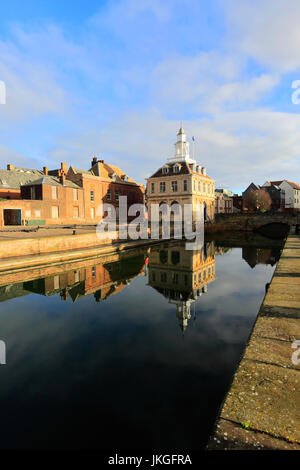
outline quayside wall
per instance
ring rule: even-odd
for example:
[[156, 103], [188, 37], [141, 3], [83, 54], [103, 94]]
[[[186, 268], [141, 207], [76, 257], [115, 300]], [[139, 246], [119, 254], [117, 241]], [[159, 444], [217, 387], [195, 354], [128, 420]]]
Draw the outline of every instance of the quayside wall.
[[220, 413], [212, 436], [206, 449], [220, 450], [231, 449], [274, 450], [272, 449], [300, 450], [300, 235], [289, 235], [287, 239], [280, 259], [277, 265], [271, 282], [259, 311], [255, 324], [230, 388], [221, 407]]

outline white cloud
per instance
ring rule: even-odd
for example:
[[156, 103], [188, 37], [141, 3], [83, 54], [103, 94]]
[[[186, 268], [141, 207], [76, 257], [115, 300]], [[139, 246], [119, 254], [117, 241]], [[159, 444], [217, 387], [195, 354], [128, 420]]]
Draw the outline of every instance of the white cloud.
[[[251, 111], [239, 112], [221, 112], [210, 118], [194, 119], [183, 123], [188, 136], [196, 136], [195, 155], [198, 162], [207, 167], [209, 175], [216, 179], [217, 187], [246, 188], [251, 180], [261, 183], [268, 179], [299, 179], [300, 133], [300, 115], [275, 112], [269, 110], [255, 109]], [[144, 178], [149, 176], [167, 160], [165, 159], [173, 154], [179, 122], [165, 118], [156, 110], [149, 110], [139, 113], [127, 113], [112, 121], [100, 129], [91, 127], [84, 132], [78, 133], [75, 139], [73, 135], [63, 137], [57, 141], [57, 147], [49, 151], [49, 159], [56, 160], [58, 156], [83, 168], [88, 168], [91, 158], [94, 154], [121, 167], [139, 182], [144, 182]]]
[[229, 21], [228, 30], [228, 44], [236, 50], [238, 49], [254, 58], [263, 64], [276, 69], [281, 72], [285, 72], [292, 71], [300, 67], [300, 31], [299, 27], [300, 7], [299, 0], [245, 0], [241, 2], [240, 0], [222, 0]]
[[6, 147], [7, 146], [0, 145], [0, 155], [1, 169], [6, 169], [7, 165], [7, 164], [11, 163], [15, 165], [15, 166], [19, 166], [29, 168], [39, 168], [39, 162], [29, 156], [25, 155], [22, 154], [11, 149]]

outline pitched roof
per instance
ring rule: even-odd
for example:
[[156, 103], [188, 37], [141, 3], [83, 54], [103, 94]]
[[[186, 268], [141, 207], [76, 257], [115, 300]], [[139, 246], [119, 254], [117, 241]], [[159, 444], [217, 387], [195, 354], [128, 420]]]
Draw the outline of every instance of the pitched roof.
[[296, 183], [292, 182], [288, 180], [283, 180], [285, 181], [291, 185], [294, 189], [300, 190], [300, 185]]
[[[190, 173], [188, 165], [184, 162], [179, 162], [181, 163], [167, 163], [157, 170], [151, 177], [151, 178], [156, 177], [167, 177], [173, 175], [188, 174]], [[175, 174], [172, 167], [177, 166], [179, 167], [179, 172], [178, 170]], [[163, 168], [167, 168], [169, 169], [168, 173], [163, 173]]]
[[48, 176], [44, 175], [43, 177], [23, 185], [24, 186], [42, 185], [57, 186], [62, 186], [71, 187], [76, 189], [80, 188], [81, 189], [83, 189], [72, 181], [67, 179], [66, 179], [64, 184], [61, 183], [59, 178], [57, 178], [53, 176]]
[[[212, 178], [207, 175], [203, 175], [203, 174], [193, 170], [192, 165], [184, 161], [180, 162], [174, 163], [167, 163], [157, 170], [150, 178], [159, 177], [165, 177], [177, 175], [188, 174], [194, 174], [210, 180], [212, 180]], [[169, 168], [170, 171], [167, 173], [163, 173], [163, 168], [165, 167]], [[174, 172], [173, 169], [174, 166], [179, 166], [179, 171]]]
[[0, 188], [19, 189], [23, 185], [40, 178], [43, 173], [42, 171], [28, 169], [24, 168], [16, 167], [12, 170], [4, 170], [0, 169]]
[[106, 162], [98, 161], [98, 162], [94, 164], [90, 170], [90, 172], [96, 176], [100, 176], [102, 177], [111, 179], [114, 175], [115, 177], [115, 181], [122, 182], [126, 182], [124, 181], [135, 184], [137, 183], [131, 178], [123, 171], [118, 167], [114, 165], [108, 164]]
[[75, 174], [80, 174], [95, 177], [99, 177], [119, 182], [125, 183], [138, 184], [123, 171], [117, 166], [108, 164], [102, 161], [97, 161], [88, 171], [86, 170], [77, 169], [70, 165], [70, 170]]

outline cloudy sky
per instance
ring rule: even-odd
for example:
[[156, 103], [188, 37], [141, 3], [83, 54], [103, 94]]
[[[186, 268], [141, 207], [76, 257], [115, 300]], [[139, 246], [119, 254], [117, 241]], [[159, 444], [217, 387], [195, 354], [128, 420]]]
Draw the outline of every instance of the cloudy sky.
[[43, 0], [11, 0], [0, 4], [0, 79], [6, 83], [7, 103], [0, 106], [0, 166], [5, 169], [7, 163], [40, 168], [46, 164], [55, 169], [62, 160], [87, 170], [93, 155], [117, 165], [142, 184], [172, 154], [177, 130], [182, 119], [188, 138], [195, 136], [195, 154], [198, 161], [216, 181], [216, 186], [241, 191], [252, 181], [262, 184], [265, 180], [286, 178], [299, 183], [300, 127], [300, 106], [292, 103], [292, 82], [300, 79], [300, 0], [67, 0], [63, 2]]

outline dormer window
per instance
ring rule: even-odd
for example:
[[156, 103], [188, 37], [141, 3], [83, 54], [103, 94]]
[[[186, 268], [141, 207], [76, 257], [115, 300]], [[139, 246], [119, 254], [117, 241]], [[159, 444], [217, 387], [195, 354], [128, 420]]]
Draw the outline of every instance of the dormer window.
[[179, 173], [180, 169], [180, 165], [177, 165], [177, 164], [173, 166], [173, 172], [175, 173]]
[[123, 175], [122, 177], [123, 181], [127, 182], [128, 180], [128, 176], [127, 175]]
[[111, 174], [110, 177], [114, 180], [118, 179], [117, 178], [117, 174], [115, 172]]
[[162, 168], [162, 172], [163, 174], [167, 174], [169, 172], [169, 168], [165, 166], [165, 167]]

